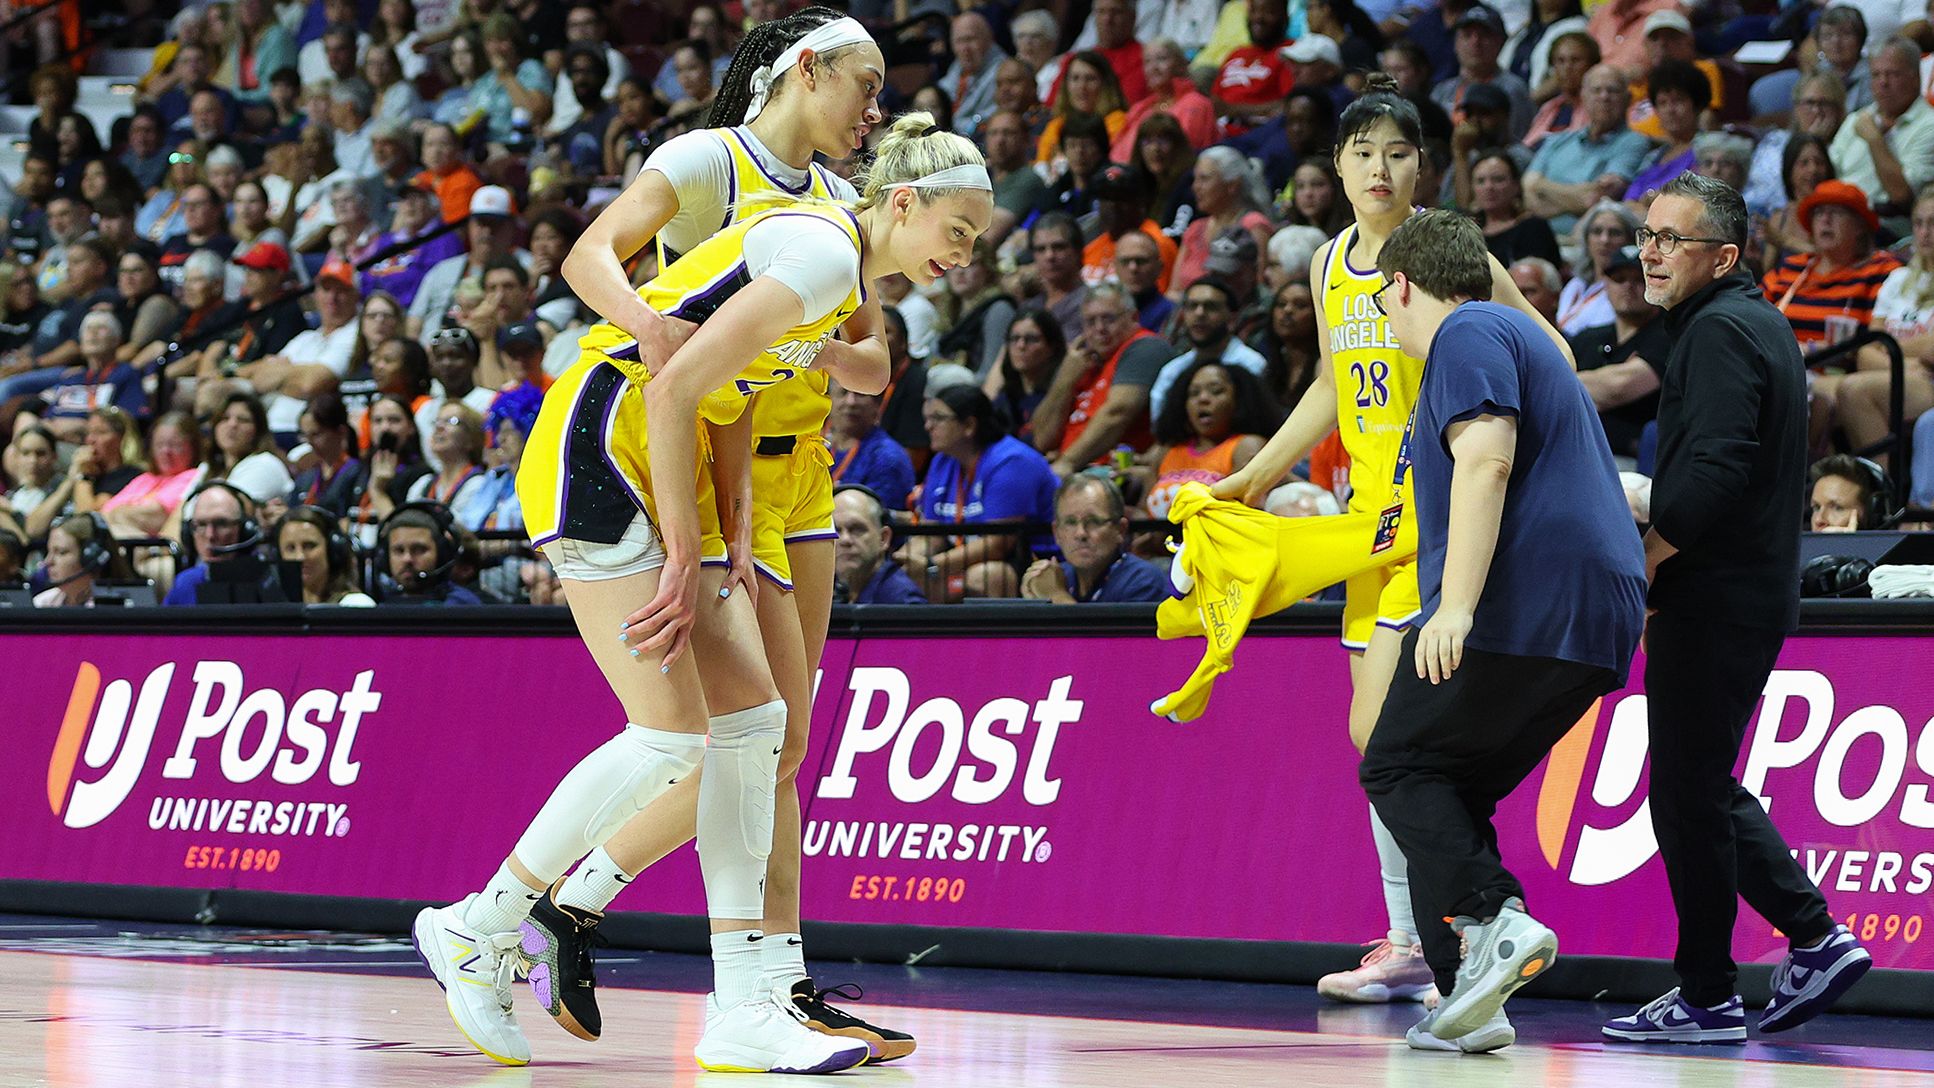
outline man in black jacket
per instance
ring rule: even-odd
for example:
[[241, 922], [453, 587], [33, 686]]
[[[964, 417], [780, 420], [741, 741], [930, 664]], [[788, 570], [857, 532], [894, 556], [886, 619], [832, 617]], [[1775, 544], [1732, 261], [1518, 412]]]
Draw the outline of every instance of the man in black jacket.
[[1758, 800], [1731, 776], [1748, 721], [1784, 639], [1798, 621], [1798, 536], [1805, 500], [1807, 405], [1804, 365], [1790, 328], [1739, 264], [1748, 224], [1743, 198], [1723, 182], [1688, 173], [1669, 183], [1652, 205], [1639, 237], [1647, 300], [1665, 308], [1673, 346], [1662, 381], [1651, 529], [1645, 541], [1650, 604], [1646, 664], [1651, 762], [1650, 811], [1681, 929], [1674, 964], [1682, 985], [1632, 1014], [1606, 1023], [1604, 1035], [1621, 1040], [1683, 1042], [1745, 1041], [1746, 1025], [1730, 951], [1738, 895], [1789, 938], [1793, 948], [1772, 975], [1772, 999], [1758, 1021], [1762, 1032], [1790, 1029], [1823, 1011], [1867, 970], [1872, 960], [1844, 926], [1836, 924], [1820, 891], [1795, 859]]

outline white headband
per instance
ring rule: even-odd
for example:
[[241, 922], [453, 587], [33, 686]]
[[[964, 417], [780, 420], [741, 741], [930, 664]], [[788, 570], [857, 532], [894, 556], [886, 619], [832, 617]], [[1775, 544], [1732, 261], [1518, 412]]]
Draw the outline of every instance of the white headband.
[[988, 173], [984, 165], [968, 163], [954, 166], [904, 182], [894, 183], [887, 188], [958, 188], [977, 189], [992, 192], [993, 187]]
[[747, 124], [757, 117], [769, 100], [772, 88], [781, 75], [795, 67], [806, 51], [821, 54], [842, 46], [874, 42], [862, 23], [850, 17], [842, 17], [816, 27], [783, 52], [768, 66], [752, 73], [750, 100], [744, 120]]

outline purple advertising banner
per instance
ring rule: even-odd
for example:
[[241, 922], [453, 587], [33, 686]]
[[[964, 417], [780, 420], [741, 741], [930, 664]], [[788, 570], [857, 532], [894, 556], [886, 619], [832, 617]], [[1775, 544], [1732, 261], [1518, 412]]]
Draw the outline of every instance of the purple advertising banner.
[[[1331, 637], [1258, 635], [1245, 642], [1203, 720], [1182, 726], [1151, 716], [1146, 704], [1188, 675], [1201, 645], [1122, 637], [874, 639], [831, 643], [817, 685], [811, 750], [802, 773], [805, 916], [823, 921], [1353, 943], [1381, 936], [1383, 907], [1347, 723], [1347, 663]], [[482, 885], [560, 776], [623, 723], [620, 710], [578, 642], [558, 637], [98, 636], [0, 636], [0, 659], [23, 664], [5, 683], [8, 764], [0, 773], [0, 878], [450, 900]], [[1790, 639], [1749, 731], [1738, 775], [1764, 803], [1832, 904], [1886, 967], [1934, 969], [1934, 721], [1934, 678], [1925, 637], [1811, 637]], [[1645, 696], [1634, 688], [1605, 698], [1498, 814], [1502, 851], [1571, 954], [1670, 956], [1671, 910], [1645, 803]], [[617, 908], [691, 914], [703, 910], [695, 855], [687, 846], [636, 881]], [[1736, 947], [1742, 961], [1768, 961], [1785, 948], [1770, 926], [1743, 910]]]

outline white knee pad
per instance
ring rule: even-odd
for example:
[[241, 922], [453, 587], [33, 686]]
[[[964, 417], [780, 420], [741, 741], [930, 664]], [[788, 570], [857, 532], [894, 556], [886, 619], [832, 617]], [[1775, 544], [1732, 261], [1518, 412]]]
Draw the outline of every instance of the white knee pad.
[[754, 708], [710, 719], [697, 807], [697, 844], [711, 918], [754, 920], [763, 918], [766, 862], [771, 850], [774, 818], [776, 774], [785, 741], [786, 703], [776, 700]]
[[518, 842], [514, 853], [532, 874], [548, 884], [564, 874], [572, 864], [615, 834], [624, 824], [676, 782], [694, 771], [703, 754], [704, 736], [648, 728], [633, 723], [583, 758], [559, 783]]

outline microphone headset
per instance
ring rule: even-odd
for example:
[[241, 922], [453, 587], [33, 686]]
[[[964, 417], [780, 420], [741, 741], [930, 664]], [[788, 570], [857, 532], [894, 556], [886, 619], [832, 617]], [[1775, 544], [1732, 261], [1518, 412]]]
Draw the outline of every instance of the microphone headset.
[[[326, 565], [331, 572], [353, 572], [355, 560], [353, 545], [347, 534], [342, 531], [336, 515], [324, 508], [309, 503], [292, 507], [280, 522], [282, 527], [292, 523], [305, 524], [317, 529], [324, 536]], [[281, 527], [279, 525], [277, 531], [279, 545]]]
[[[79, 548], [79, 568], [75, 573], [60, 579], [52, 579], [45, 582], [45, 588], [61, 587], [86, 577], [101, 577], [106, 575], [112, 566], [115, 553], [105, 541], [112, 541], [112, 534], [105, 520], [100, 514], [91, 512], [73, 516], [88, 519], [90, 532]], [[40, 567], [43, 574], [49, 569], [49, 563], [44, 561]]]
[[[183, 546], [186, 553], [200, 560], [210, 555], [224, 556], [251, 551], [262, 543], [263, 533], [254, 515], [254, 500], [248, 493], [224, 480], [213, 480], [199, 484], [183, 502]], [[240, 512], [240, 536], [235, 543], [224, 545], [212, 545], [205, 549], [206, 555], [194, 543], [195, 511], [198, 499], [209, 490], [223, 490], [232, 495], [237, 501]]]
[[423, 593], [446, 582], [461, 557], [462, 542], [456, 531], [454, 515], [446, 505], [436, 501], [418, 500], [402, 504], [380, 524], [377, 538], [378, 550], [387, 563], [390, 548], [389, 539], [392, 529], [401, 516], [412, 511], [424, 515], [432, 522], [436, 548], [437, 565], [430, 570], [415, 572], [404, 578], [391, 577], [405, 593]]

